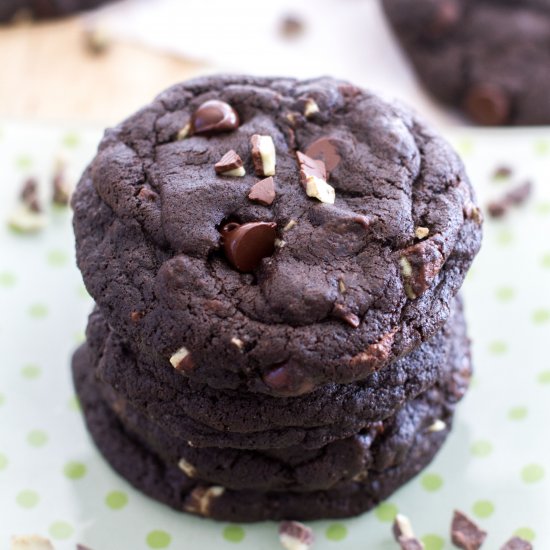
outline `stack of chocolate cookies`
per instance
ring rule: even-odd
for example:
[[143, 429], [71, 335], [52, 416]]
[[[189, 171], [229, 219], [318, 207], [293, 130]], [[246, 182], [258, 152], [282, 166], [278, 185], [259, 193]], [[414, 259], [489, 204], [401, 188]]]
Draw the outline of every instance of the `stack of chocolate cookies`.
[[350, 84], [328, 78], [309, 80], [214, 76], [176, 85], [121, 125], [106, 132], [97, 155], [81, 179], [73, 199], [78, 264], [97, 307], [90, 317], [86, 342], [73, 359], [74, 378], [89, 430], [100, 450], [115, 469], [140, 490], [178, 510], [222, 520], [307, 519], [350, 516], [370, 509], [425, 467], [439, 450], [451, 428], [455, 405], [466, 392], [471, 373], [470, 350], [458, 291], [481, 242], [481, 217], [462, 164], [450, 146], [407, 109], [386, 102]]

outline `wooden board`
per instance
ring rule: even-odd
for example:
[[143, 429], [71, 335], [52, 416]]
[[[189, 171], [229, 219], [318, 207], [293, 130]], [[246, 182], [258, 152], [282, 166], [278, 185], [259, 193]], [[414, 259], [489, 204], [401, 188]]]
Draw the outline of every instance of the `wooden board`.
[[146, 103], [167, 86], [200, 73], [202, 66], [134, 44], [114, 42], [108, 52], [99, 56], [92, 55], [84, 45], [84, 22], [77, 17], [60, 21], [36, 24], [21, 24], [0, 28], [0, 116], [4, 116], [47, 120], [105, 124], [114, 124]]

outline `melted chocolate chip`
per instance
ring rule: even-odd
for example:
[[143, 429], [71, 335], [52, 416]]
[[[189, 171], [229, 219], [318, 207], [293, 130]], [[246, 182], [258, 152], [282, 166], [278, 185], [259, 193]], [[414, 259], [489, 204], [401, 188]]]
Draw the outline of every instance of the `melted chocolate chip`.
[[277, 237], [276, 230], [277, 224], [274, 222], [252, 222], [241, 225], [235, 222], [224, 225], [221, 230], [222, 238], [222, 242], [227, 260], [238, 270], [242, 272], [251, 272], [259, 266], [262, 259], [273, 254], [275, 247], [275, 241]]
[[196, 110], [191, 119], [192, 131], [195, 134], [225, 132], [235, 130], [239, 125], [239, 118], [237, 113], [230, 104], [217, 100], [209, 100], [204, 103]]
[[327, 172], [330, 173], [339, 165], [342, 159], [335, 145], [336, 140], [326, 137], [322, 137], [310, 144], [305, 150], [305, 154], [312, 159], [323, 161], [325, 165]]
[[506, 124], [509, 120], [511, 112], [511, 103], [509, 98], [501, 88], [491, 84], [480, 84], [470, 89], [465, 98], [465, 109], [474, 121], [480, 124], [485, 125], [493, 126]]
[[269, 206], [274, 202], [276, 194], [275, 193], [275, 186], [273, 177], [269, 177], [257, 182], [251, 189], [248, 198], [252, 201], [257, 202], [265, 206]]
[[289, 364], [285, 364], [276, 368], [264, 376], [264, 381], [269, 388], [277, 395], [284, 397], [293, 397], [302, 395], [312, 390], [313, 384], [309, 381], [302, 378], [294, 365]]

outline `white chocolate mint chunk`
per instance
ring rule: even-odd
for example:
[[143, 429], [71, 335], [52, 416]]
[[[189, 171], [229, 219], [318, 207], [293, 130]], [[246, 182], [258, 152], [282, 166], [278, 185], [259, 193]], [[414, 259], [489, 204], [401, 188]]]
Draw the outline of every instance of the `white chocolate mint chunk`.
[[335, 200], [335, 189], [324, 180], [318, 177], [312, 175], [307, 177], [306, 186], [306, 194], [310, 197], [315, 198], [321, 202], [329, 204], [334, 204]]
[[246, 174], [245, 168], [243, 166], [224, 172], [220, 174], [224, 176], [237, 177], [244, 177]]
[[185, 347], [181, 347], [180, 349], [173, 354], [170, 358], [170, 362], [174, 368], [177, 368], [181, 363], [189, 354], [190, 353]]
[[27, 234], [36, 233], [42, 230], [46, 227], [47, 221], [45, 215], [39, 212], [34, 211], [26, 205], [23, 204], [16, 208], [8, 219], [8, 226], [14, 231]]
[[276, 152], [274, 143], [272, 137], [254, 134], [251, 139], [252, 151], [252, 157], [256, 174], [260, 176], [275, 176], [276, 158]]
[[54, 550], [54, 548], [50, 541], [47, 539], [38, 535], [24, 535], [20, 536], [14, 536], [11, 541], [11, 545], [10, 550]]

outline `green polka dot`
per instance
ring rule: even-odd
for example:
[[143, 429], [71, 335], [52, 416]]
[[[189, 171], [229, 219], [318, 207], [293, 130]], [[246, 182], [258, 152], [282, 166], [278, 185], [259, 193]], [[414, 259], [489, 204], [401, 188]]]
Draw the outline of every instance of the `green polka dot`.
[[48, 442], [48, 435], [44, 431], [40, 430], [32, 430], [27, 436], [27, 440], [28, 444], [32, 446], [37, 448], [42, 447]]
[[473, 154], [474, 148], [474, 144], [472, 140], [468, 139], [462, 139], [457, 145], [457, 149], [459, 150], [460, 154], [464, 156]]
[[1, 471], [6, 469], [8, 465], [8, 461], [7, 457], [3, 454], [0, 453], [0, 471]]
[[550, 201], [545, 201], [547, 202], [539, 202], [536, 207], [537, 214], [544, 215], [550, 214]]
[[22, 367], [21, 372], [22, 377], [26, 379], [31, 380], [38, 378], [41, 374], [41, 370], [37, 365], [31, 364], [29, 364]]
[[427, 534], [422, 537], [421, 540], [424, 544], [425, 550], [441, 550], [444, 548], [445, 542], [443, 538], [437, 535], [433, 534]]
[[496, 296], [498, 300], [503, 302], [507, 302], [513, 299], [515, 295], [515, 291], [513, 288], [509, 287], [502, 287], [496, 290]]
[[492, 354], [496, 355], [500, 355], [504, 354], [507, 350], [507, 345], [505, 342], [501, 341], [494, 341], [489, 344], [489, 350]]
[[547, 322], [550, 321], [550, 310], [546, 309], [539, 309], [534, 312], [532, 316], [532, 319], [535, 324], [542, 324]]
[[548, 140], [544, 139], [538, 139], [534, 144], [534, 150], [535, 154], [542, 156], [547, 155], [550, 151], [550, 143]]
[[146, 538], [147, 545], [151, 548], [155, 549], [159, 549], [166, 548], [170, 545], [171, 541], [171, 536], [167, 533], [160, 530], [156, 530], [149, 533]]
[[481, 500], [474, 503], [472, 510], [475, 515], [480, 518], [486, 518], [490, 517], [493, 513], [495, 508], [492, 502], [485, 500]]
[[108, 494], [107, 495], [105, 500], [107, 507], [113, 510], [119, 510], [123, 508], [127, 505], [128, 501], [128, 496], [123, 492], [117, 491], [113, 491]]
[[0, 407], [4, 405], [5, 401], [5, 397], [4, 394], [0, 394]]
[[393, 522], [398, 513], [398, 507], [392, 503], [384, 502], [380, 504], [375, 508], [375, 514], [378, 519], [383, 522]]
[[64, 467], [63, 471], [65, 476], [70, 479], [75, 480], [81, 479], [85, 476], [86, 472], [86, 466], [79, 462], [73, 461], [69, 461]]
[[522, 406], [517, 406], [519, 407], [514, 407], [509, 410], [508, 414], [508, 418], [511, 420], [517, 421], [522, 420], [526, 418], [528, 413], [528, 409], [526, 407]]
[[31, 490], [24, 490], [19, 493], [16, 498], [16, 502], [20, 507], [28, 509], [33, 508], [38, 504], [39, 500], [39, 495], [35, 492]]
[[489, 441], [485, 440], [476, 441], [471, 445], [470, 450], [472, 454], [477, 457], [486, 457], [490, 455], [493, 449], [492, 445]]
[[423, 488], [427, 491], [431, 492], [435, 492], [441, 488], [443, 484], [443, 480], [440, 475], [432, 473], [427, 473], [422, 476], [421, 480], [421, 484]]
[[542, 480], [545, 474], [543, 467], [538, 464], [529, 464], [522, 469], [521, 473], [521, 477], [524, 482], [529, 484], [538, 482], [538, 481]]
[[24, 170], [31, 168], [33, 164], [32, 158], [30, 156], [26, 155], [21, 155], [16, 158], [15, 164], [16, 163], [17, 168]]
[[43, 304], [38, 303], [30, 306], [28, 312], [31, 317], [37, 319], [45, 318], [48, 314], [48, 307]]
[[47, 262], [50, 266], [55, 267], [60, 267], [66, 265], [68, 261], [68, 257], [67, 253], [62, 250], [51, 250], [47, 255]]
[[79, 285], [77, 292], [78, 296], [85, 299], [90, 299], [90, 296], [85, 286], [83, 285]]
[[550, 370], [546, 370], [541, 372], [537, 375], [537, 381], [538, 383], [543, 385], [550, 384]]
[[509, 244], [513, 241], [513, 235], [511, 231], [507, 229], [503, 229], [498, 233], [497, 238], [497, 243], [501, 245], [505, 246]]
[[63, 145], [68, 148], [73, 148], [77, 147], [80, 143], [80, 137], [77, 133], [71, 132], [65, 135], [62, 140]]
[[[545, 254], [542, 259], [542, 266], [546, 268], [550, 268], [550, 253], [546, 254]], [[1, 278], [0, 280], [1, 282]]]
[[237, 525], [229, 525], [224, 528], [223, 533], [223, 538], [230, 542], [237, 543], [242, 541], [245, 537], [245, 530], [241, 526]]
[[520, 527], [513, 533], [514, 535], [523, 539], [529, 542], [533, 542], [536, 537], [535, 531], [528, 527]]
[[62, 521], [56, 521], [51, 525], [49, 529], [49, 533], [52, 538], [59, 540], [65, 540], [71, 537], [74, 533], [74, 529], [69, 523]]
[[9, 288], [14, 286], [16, 282], [16, 277], [13, 273], [9, 272], [0, 272], [0, 287], [2, 287]]
[[68, 402], [69, 409], [75, 412], [79, 412], [81, 411], [81, 407], [80, 402], [77, 396], [75, 395], [69, 399], [69, 404]]
[[328, 526], [325, 532], [325, 535], [328, 540], [335, 541], [339, 541], [344, 540], [347, 536], [348, 532], [346, 527], [340, 523], [335, 523]]
[[81, 331], [74, 333], [73, 337], [76, 344], [82, 344], [86, 339], [85, 332]]

